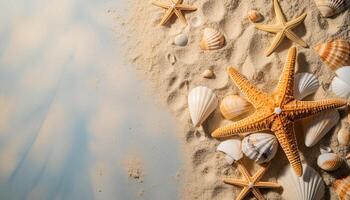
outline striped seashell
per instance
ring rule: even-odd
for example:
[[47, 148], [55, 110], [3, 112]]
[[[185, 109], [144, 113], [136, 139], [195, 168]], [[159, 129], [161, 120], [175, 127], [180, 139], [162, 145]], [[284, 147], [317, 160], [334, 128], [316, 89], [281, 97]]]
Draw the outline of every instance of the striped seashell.
[[294, 90], [294, 97], [299, 100], [301, 100], [307, 96], [312, 94], [316, 92], [320, 85], [318, 80], [316, 76], [310, 73], [299, 73], [295, 75]]
[[228, 164], [232, 164], [235, 160], [236, 161], [240, 160], [243, 156], [243, 154], [241, 148], [241, 140], [235, 138], [233, 139], [225, 140], [218, 145], [217, 150], [226, 154], [226, 156], [225, 158], [228, 163]]
[[337, 139], [340, 145], [346, 146], [350, 144], [350, 132], [348, 128], [342, 128], [342, 130], [341, 128], [337, 134]]
[[336, 70], [335, 72], [337, 76], [332, 80], [330, 87], [333, 92], [338, 96], [345, 98], [349, 98], [350, 96], [350, 66], [345, 66]]
[[341, 39], [338, 39], [334, 40], [319, 44], [314, 47], [315, 51], [319, 54], [323, 62], [325, 62], [332, 70], [336, 70], [338, 68], [343, 66], [350, 65], [350, 44], [348, 41]]
[[216, 30], [211, 28], [205, 28], [203, 34], [202, 39], [200, 43], [200, 48], [203, 50], [214, 50], [222, 48], [225, 44], [225, 39], [223, 35], [223, 34]]
[[338, 194], [340, 200], [350, 200], [350, 176], [347, 176], [347, 177], [335, 180], [332, 186], [334, 191]]
[[322, 16], [327, 17], [331, 17], [345, 10], [348, 6], [346, 0], [315, 0], [315, 2]]
[[343, 163], [343, 159], [341, 157], [334, 153], [326, 153], [319, 155], [317, 161], [317, 165], [322, 169], [326, 171], [334, 171], [338, 169]]
[[243, 98], [237, 95], [229, 95], [225, 97], [224, 97], [220, 104], [220, 110], [223, 116], [227, 119], [232, 120], [232, 119], [237, 120], [243, 118], [249, 114], [250, 114], [253, 109], [253, 106], [247, 101]]
[[261, 13], [256, 10], [252, 10], [248, 11], [248, 12], [247, 16], [250, 21], [254, 23], [261, 21], [263, 17], [262, 17]]

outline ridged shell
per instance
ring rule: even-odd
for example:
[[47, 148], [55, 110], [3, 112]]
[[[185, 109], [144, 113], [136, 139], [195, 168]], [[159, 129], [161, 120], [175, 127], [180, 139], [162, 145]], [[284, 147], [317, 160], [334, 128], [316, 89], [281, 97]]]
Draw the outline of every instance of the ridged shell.
[[335, 180], [332, 186], [334, 190], [338, 195], [340, 200], [350, 200], [350, 176], [347, 176], [347, 177], [340, 179]]
[[223, 35], [223, 34], [216, 30], [211, 28], [205, 28], [203, 34], [202, 39], [200, 43], [200, 48], [203, 50], [214, 50], [222, 48], [225, 44], [225, 39]]
[[294, 90], [294, 97], [299, 100], [301, 100], [307, 96], [312, 94], [316, 92], [320, 85], [318, 80], [316, 76], [310, 73], [299, 73], [295, 75]]
[[218, 102], [218, 100], [216, 96], [212, 90], [206, 87], [200, 86], [197, 87], [192, 89], [189, 94], [188, 97], [188, 103], [190, 115], [194, 126], [196, 127], [201, 125], [206, 118], [214, 111], [217, 106]]
[[243, 98], [237, 95], [228, 95], [223, 98], [220, 104], [220, 110], [223, 116], [227, 119], [238, 119], [242, 118], [246, 116], [253, 110], [253, 106], [247, 101]]
[[243, 156], [243, 154], [241, 148], [241, 140], [237, 139], [228, 139], [230, 140], [226, 140], [220, 143], [217, 148], [217, 151], [220, 151], [226, 154], [226, 157], [225, 157], [228, 163], [231, 164], [235, 161], [240, 160]]
[[325, 187], [322, 178], [314, 169], [307, 165], [303, 163], [303, 174], [300, 178], [296, 175], [290, 165], [286, 168], [278, 178], [278, 182], [282, 185], [283, 189], [282, 197], [287, 200], [321, 200], [324, 195]]
[[245, 155], [249, 158], [256, 161], [259, 164], [267, 162], [271, 160], [276, 154], [278, 147], [278, 143], [277, 139], [274, 135], [265, 133], [255, 133], [245, 137], [242, 142], [242, 150]]
[[341, 129], [340, 129], [337, 135], [337, 138], [340, 145], [346, 146], [350, 144], [350, 132], [348, 128], [343, 128]]
[[319, 155], [317, 161], [317, 165], [322, 169], [326, 171], [333, 171], [338, 169], [343, 163], [343, 159], [336, 154], [334, 153], [326, 153]]
[[249, 12], [248, 10], [247, 16], [250, 21], [254, 23], [261, 21], [263, 17], [262, 17], [261, 13], [255, 10], [250, 10]]
[[337, 76], [332, 80], [330, 87], [333, 92], [338, 96], [345, 98], [349, 98], [350, 96], [350, 66], [345, 66], [336, 70], [336, 72], [335, 72]]
[[318, 53], [322, 60], [324, 62], [333, 70], [335, 70], [340, 67], [350, 65], [350, 44], [348, 41], [341, 39], [338, 39], [319, 44], [314, 47], [315, 51]]
[[315, 2], [321, 14], [325, 17], [331, 17], [343, 11], [347, 8], [347, 5], [346, 0], [315, 0]]
[[311, 147], [321, 140], [323, 136], [333, 128], [338, 122], [340, 118], [339, 113], [337, 110], [328, 110], [318, 114], [310, 117], [305, 120], [303, 124], [303, 130], [305, 134], [305, 144], [307, 147]]

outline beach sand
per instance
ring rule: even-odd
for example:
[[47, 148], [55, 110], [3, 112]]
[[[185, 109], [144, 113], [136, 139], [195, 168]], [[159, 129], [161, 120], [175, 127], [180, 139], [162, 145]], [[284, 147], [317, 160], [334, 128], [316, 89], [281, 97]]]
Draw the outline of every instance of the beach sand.
[[[239, 94], [238, 90], [229, 78], [226, 71], [227, 67], [233, 66], [265, 92], [271, 92], [277, 84], [289, 47], [296, 45], [298, 53], [297, 62], [297, 72], [309, 72], [315, 74], [319, 79], [321, 86], [314, 96], [308, 97], [307, 100], [335, 97], [329, 90], [329, 85], [335, 73], [327, 67], [311, 47], [332, 38], [344, 38], [349, 39], [350, 29], [347, 25], [350, 20], [349, 11], [344, 12], [333, 18], [322, 18], [313, 0], [281, 0], [280, 4], [288, 21], [306, 12], [307, 16], [303, 24], [294, 29], [295, 33], [308, 43], [309, 48], [304, 48], [297, 45], [286, 39], [282, 43], [271, 56], [265, 57], [265, 51], [269, 46], [274, 35], [255, 29], [254, 25], [246, 17], [248, 10], [257, 9], [264, 17], [262, 23], [271, 24], [275, 19], [272, 0], [196, 0], [183, 2], [196, 6], [198, 10], [194, 12], [187, 12], [185, 16], [189, 24], [186, 26], [175, 17], [165, 26], [157, 26], [164, 13], [163, 9], [152, 5], [151, 1], [135, 0], [130, 7], [131, 14], [127, 19], [118, 17], [114, 12], [115, 20], [126, 28], [123, 34], [118, 31], [117, 37], [125, 38], [125, 55], [135, 66], [140, 76], [148, 81], [151, 94], [176, 117], [179, 129], [178, 134], [185, 164], [180, 175], [183, 182], [180, 193], [183, 199], [189, 200], [198, 199], [231, 200], [240, 192], [240, 188], [224, 184], [221, 179], [228, 176], [237, 177], [241, 176], [236, 167], [227, 164], [222, 153], [216, 152], [216, 148], [220, 141], [210, 137], [210, 133], [215, 129], [231, 122], [223, 119], [218, 108], [204, 123], [203, 128], [197, 131], [193, 128], [187, 106], [187, 96], [190, 89], [200, 85], [206, 86], [214, 90], [220, 100], [227, 94]], [[336, 134], [339, 129], [347, 125], [345, 111], [341, 111], [342, 121], [316, 145], [311, 148], [305, 147], [303, 133], [300, 127], [300, 123], [296, 124], [295, 130], [302, 159], [321, 174], [327, 187], [325, 199], [337, 199], [336, 195], [331, 188], [332, 181], [337, 177], [349, 173], [348, 165], [343, 165], [341, 169], [332, 173], [328, 173], [319, 169], [316, 162], [320, 146], [324, 145], [329, 146], [336, 152], [344, 156], [347, 152], [347, 148], [338, 144]], [[226, 39], [226, 45], [221, 49], [213, 51], [204, 51], [199, 48], [199, 42], [205, 27], [211, 27], [217, 29], [223, 33]], [[277, 181], [278, 173], [289, 163], [280, 147], [279, 150], [263, 180]], [[180, 47], [173, 44], [174, 37], [180, 33], [188, 34], [189, 40], [186, 46]], [[262, 191], [267, 199], [281, 199], [282, 190], [267, 189]], [[210, 79], [203, 78], [201, 74], [205, 69], [213, 69], [216, 78]], [[258, 169], [258, 165], [244, 157], [243, 160], [252, 172]], [[255, 199], [251, 195], [246, 199]]]

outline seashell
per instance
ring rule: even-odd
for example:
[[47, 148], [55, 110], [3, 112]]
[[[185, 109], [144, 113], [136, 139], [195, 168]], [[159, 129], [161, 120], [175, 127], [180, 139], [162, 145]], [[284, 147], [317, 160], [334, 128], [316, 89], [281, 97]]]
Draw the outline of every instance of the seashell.
[[224, 97], [220, 104], [220, 110], [223, 116], [227, 119], [237, 119], [242, 118], [246, 116], [252, 111], [253, 107], [250, 103], [243, 98], [237, 95], [229, 95], [225, 97]]
[[335, 72], [338, 78], [339, 78], [345, 82], [349, 85], [350, 85], [350, 66], [344, 66], [342, 67], [337, 69]]
[[236, 161], [240, 160], [243, 156], [243, 154], [241, 148], [241, 140], [237, 139], [228, 139], [230, 140], [226, 140], [220, 143], [217, 148], [217, 151], [220, 151], [226, 154], [226, 156], [225, 158], [228, 163], [231, 164], [235, 161]]
[[350, 200], [350, 176], [348, 176], [340, 179], [336, 179], [333, 184], [332, 186], [334, 190], [338, 195], [340, 200]]
[[321, 58], [321, 60], [327, 64], [332, 70], [336, 70], [338, 68], [343, 66], [350, 65], [350, 44], [348, 41], [341, 39], [337, 39], [335, 40], [334, 40], [319, 44], [314, 47], [315, 51], [318, 53]]
[[282, 195], [283, 199], [292, 200], [290, 199], [297, 200], [320, 200], [324, 196], [325, 186], [321, 176], [312, 168], [304, 163], [303, 165], [303, 174], [300, 178], [296, 175], [290, 165], [279, 175], [278, 182], [283, 186], [283, 191]]
[[178, 35], [174, 38], [174, 44], [178, 46], [186, 46], [188, 42], [188, 36], [186, 34], [182, 33]]
[[249, 158], [256, 161], [259, 164], [267, 162], [271, 160], [276, 154], [278, 147], [278, 143], [277, 139], [274, 135], [265, 133], [255, 133], [245, 137], [242, 142], [242, 150], [245, 155]]
[[343, 128], [341, 129], [340, 129], [337, 135], [337, 138], [340, 145], [346, 146], [350, 144], [350, 132], [348, 128]]
[[315, 0], [315, 2], [321, 14], [325, 17], [331, 17], [343, 11], [347, 8], [347, 5], [346, 0]]
[[223, 34], [216, 30], [211, 28], [205, 28], [204, 30], [202, 39], [200, 43], [200, 48], [203, 50], [214, 50], [222, 48], [225, 44], [225, 39], [223, 35]]
[[316, 76], [310, 73], [299, 73], [295, 75], [294, 90], [294, 97], [299, 100], [301, 100], [307, 96], [312, 94], [316, 92], [320, 85], [318, 80]]
[[320, 152], [321, 154], [330, 153], [332, 152], [332, 149], [330, 147], [322, 145], [320, 145]]
[[345, 98], [349, 98], [350, 96], [350, 66], [345, 66], [336, 70], [336, 72], [335, 72], [337, 76], [332, 80], [330, 87], [333, 92], [338, 96]]
[[342, 164], [343, 163], [343, 159], [336, 154], [334, 153], [325, 153], [320, 155], [319, 154], [317, 161], [317, 165], [322, 169], [326, 171], [334, 171], [338, 169]]
[[255, 10], [250, 10], [249, 12], [248, 10], [247, 16], [250, 21], [254, 23], [261, 21], [263, 17], [262, 17], [261, 13]]
[[307, 147], [311, 147], [321, 140], [323, 136], [335, 126], [338, 122], [340, 118], [339, 114], [337, 110], [328, 110], [316, 115], [310, 117], [305, 120], [303, 126], [303, 130], [305, 134], [305, 144]]
[[198, 87], [192, 89], [189, 94], [188, 97], [188, 103], [190, 115], [194, 126], [196, 127], [201, 125], [206, 119], [215, 109], [217, 107], [218, 101], [217, 97], [216, 96], [212, 90], [206, 87], [202, 86], [198, 86]]
[[208, 78], [209, 79], [214, 77], [214, 72], [212, 70], [208, 69], [207, 69], [202, 73], [202, 77], [204, 78]]
[[198, 16], [195, 16], [190, 19], [190, 23], [192, 27], [197, 27], [201, 26], [203, 22], [202, 18]]

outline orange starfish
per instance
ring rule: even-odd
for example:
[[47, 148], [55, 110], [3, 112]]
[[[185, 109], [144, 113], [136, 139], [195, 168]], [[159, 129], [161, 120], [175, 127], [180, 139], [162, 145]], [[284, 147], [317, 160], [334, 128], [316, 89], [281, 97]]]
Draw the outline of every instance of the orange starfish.
[[243, 137], [253, 132], [270, 130], [275, 134], [291, 165], [297, 175], [301, 176], [303, 171], [299, 154], [296, 137], [294, 133], [294, 121], [322, 112], [321, 111], [338, 108], [346, 105], [347, 104], [346, 100], [338, 99], [333, 99], [317, 101], [301, 101], [297, 100], [293, 97], [294, 75], [296, 55], [296, 47], [289, 48], [288, 57], [283, 72], [276, 90], [272, 95], [269, 95], [259, 89], [233, 68], [229, 68], [228, 72], [234, 82], [246, 97], [254, 106], [256, 110], [253, 114], [244, 119], [230, 125], [216, 129], [212, 134], [213, 137], [229, 137], [237, 134]]
[[250, 174], [241, 162], [242, 161], [237, 161], [238, 170], [240, 171], [243, 176], [245, 180], [241, 181], [243, 180], [232, 178], [225, 178], [224, 181], [227, 184], [244, 187], [240, 193], [236, 198], [236, 200], [241, 200], [251, 191], [257, 199], [261, 200], [265, 199], [263, 195], [261, 193], [259, 189], [260, 188], [278, 188], [281, 186], [278, 184], [273, 182], [269, 182], [261, 181], [260, 180], [268, 169], [269, 165], [262, 165], [262, 166], [252, 177]]

